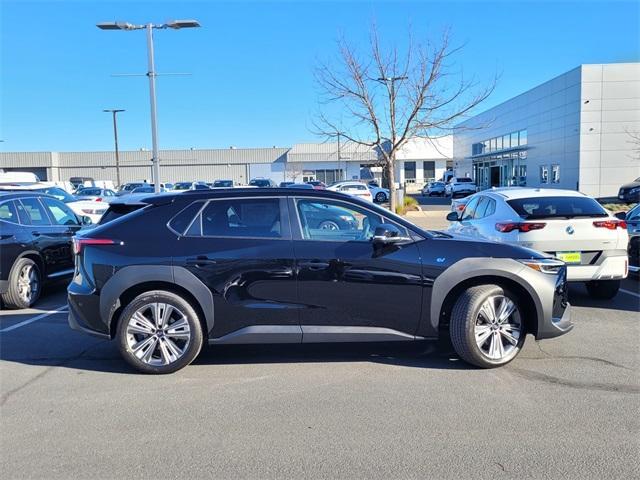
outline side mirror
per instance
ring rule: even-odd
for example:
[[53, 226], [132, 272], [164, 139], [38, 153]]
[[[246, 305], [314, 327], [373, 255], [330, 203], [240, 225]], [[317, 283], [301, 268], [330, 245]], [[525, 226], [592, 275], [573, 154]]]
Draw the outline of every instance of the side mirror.
[[446, 217], [446, 220], [450, 222], [455, 222], [460, 221], [460, 218], [457, 212], [453, 211], [452, 211], [448, 213]]
[[374, 235], [372, 238], [372, 242], [375, 244], [395, 244], [404, 242], [411, 241], [411, 239], [407, 237], [402, 236], [400, 230], [395, 226], [391, 224], [380, 224], [375, 228]]
[[80, 220], [81, 225], [85, 226], [92, 225], [92, 223], [93, 223], [91, 218], [87, 216], [82, 216], [81, 215]]
[[620, 220], [626, 220], [626, 216], [627, 216], [626, 212], [619, 212], [614, 214], [615, 217]]

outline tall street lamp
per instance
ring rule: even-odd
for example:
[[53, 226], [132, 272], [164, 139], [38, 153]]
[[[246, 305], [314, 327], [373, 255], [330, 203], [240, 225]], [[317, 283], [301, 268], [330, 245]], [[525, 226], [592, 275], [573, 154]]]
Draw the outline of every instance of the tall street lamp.
[[116, 181], [118, 188], [121, 185], [120, 172], [119, 153], [118, 142], [117, 123], [116, 114], [120, 112], [124, 112], [124, 109], [104, 109], [103, 112], [112, 113], [113, 119], [114, 140], [115, 146], [116, 173]]
[[160, 193], [160, 183], [159, 160], [157, 140], [157, 115], [156, 104], [155, 81], [156, 74], [155, 69], [153, 38], [153, 29], [165, 29], [170, 28], [175, 29], [200, 27], [199, 21], [194, 20], [174, 20], [164, 24], [157, 24], [149, 23], [141, 25], [136, 25], [126, 22], [105, 22], [97, 24], [97, 27], [103, 30], [140, 30], [145, 29], [147, 33], [148, 67], [147, 75], [149, 79], [150, 105], [151, 115], [152, 151], [152, 160], [153, 164], [152, 174], [154, 185], [154, 189], [156, 193]]

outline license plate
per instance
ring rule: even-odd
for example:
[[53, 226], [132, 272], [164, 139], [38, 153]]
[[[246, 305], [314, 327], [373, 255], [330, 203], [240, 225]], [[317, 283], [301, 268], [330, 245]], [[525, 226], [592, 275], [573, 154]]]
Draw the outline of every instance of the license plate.
[[561, 260], [569, 264], [577, 264], [581, 263], [581, 252], [557, 252], [556, 256]]

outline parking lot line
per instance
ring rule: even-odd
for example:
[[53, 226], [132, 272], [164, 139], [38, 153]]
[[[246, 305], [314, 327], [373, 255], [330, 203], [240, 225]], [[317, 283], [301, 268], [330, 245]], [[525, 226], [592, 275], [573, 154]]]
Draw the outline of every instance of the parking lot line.
[[640, 294], [635, 292], [630, 291], [625, 289], [620, 289], [619, 291], [627, 294], [632, 295], [636, 297], [640, 298]]
[[61, 313], [67, 310], [67, 305], [63, 305], [53, 310], [46, 311], [41, 314], [27, 320], [20, 322], [16, 324], [0, 330], [0, 333], [3, 333], [11, 331], [39, 320], [58, 313]]

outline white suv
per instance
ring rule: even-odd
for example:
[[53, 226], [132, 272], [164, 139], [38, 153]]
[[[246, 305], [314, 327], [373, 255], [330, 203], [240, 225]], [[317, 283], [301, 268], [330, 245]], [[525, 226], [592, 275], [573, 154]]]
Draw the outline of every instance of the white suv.
[[628, 235], [625, 221], [616, 218], [610, 214], [594, 199], [575, 191], [552, 189], [535, 189], [514, 187], [480, 192], [470, 197], [461, 214], [452, 211], [447, 218], [452, 222], [449, 231], [465, 235], [514, 244], [552, 254], [567, 264], [567, 277], [570, 282], [586, 282], [587, 290], [593, 298], [612, 299], [619, 291], [620, 281], [628, 275], [628, 258], [627, 253]]
[[356, 181], [345, 181], [341, 182], [338, 182], [327, 187], [327, 190], [333, 191], [337, 191], [361, 198], [368, 201], [373, 202], [373, 196], [371, 192], [368, 187], [364, 183]]
[[445, 188], [445, 195], [453, 198], [458, 195], [467, 195], [478, 192], [478, 190], [472, 178], [464, 177], [452, 177], [446, 185]]

